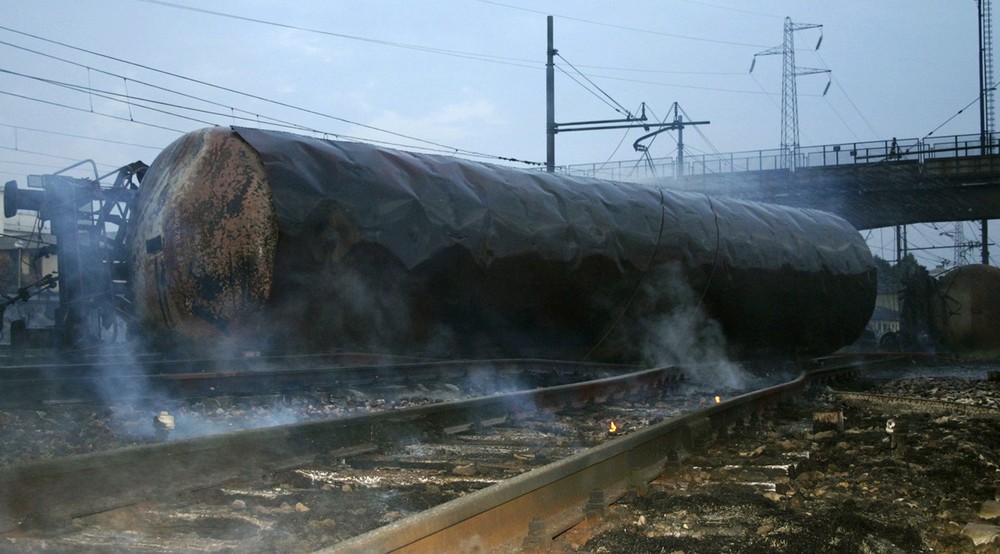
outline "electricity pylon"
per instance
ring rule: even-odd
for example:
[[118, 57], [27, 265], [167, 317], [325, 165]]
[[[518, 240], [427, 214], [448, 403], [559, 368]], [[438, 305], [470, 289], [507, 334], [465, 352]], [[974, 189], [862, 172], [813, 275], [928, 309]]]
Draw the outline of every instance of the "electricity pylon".
[[[794, 32], [804, 30], [816, 28], [823, 29], [821, 24], [794, 24], [788, 16], [784, 21], [784, 36], [782, 44], [755, 54], [750, 70], [751, 74], [755, 66], [757, 56], [781, 54], [783, 58], [781, 115], [782, 119], [781, 141], [782, 159], [782, 167], [795, 171], [796, 163], [796, 158], [799, 146], [799, 137], [796, 78], [800, 76], [821, 73], [831, 74], [831, 70], [825, 69], [802, 68], [795, 65]], [[815, 47], [817, 51], [823, 39], [822, 31]], [[828, 91], [832, 80], [829, 80], [823, 92], [823, 96]]]

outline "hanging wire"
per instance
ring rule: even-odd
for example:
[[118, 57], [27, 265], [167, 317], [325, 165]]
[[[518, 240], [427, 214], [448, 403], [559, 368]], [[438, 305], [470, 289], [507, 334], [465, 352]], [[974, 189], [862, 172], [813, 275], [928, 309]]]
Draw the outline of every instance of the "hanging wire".
[[[543, 166], [543, 163], [485, 153], [472, 150], [457, 148], [429, 140], [350, 120], [337, 116], [279, 101], [166, 71], [71, 45], [36, 35], [16, 30], [0, 25], [0, 29], [17, 34], [85, 53], [201, 85], [309, 114], [356, 126], [360, 128], [382, 133], [438, 148], [440, 152], [459, 152], [464, 156], [507, 161], [528, 165]], [[419, 149], [434, 152], [435, 148], [368, 139], [364, 139], [365, 142], [415, 149]], [[36, 100], [24, 96], [11, 93], [4, 93], [31, 100]], [[343, 137], [349, 139], [360, 140], [353, 137]], [[148, 123], [143, 123], [150, 126], [159, 127]], [[113, 117], [106, 114], [101, 114], [108, 117]], [[178, 134], [184, 132], [175, 130]], [[165, 127], [160, 127], [169, 130], [173, 130]]]
[[613, 104], [613, 109], [631, 119], [634, 116], [628, 110], [595, 83], [588, 77], [578, 69], [564, 57], [560, 53], [555, 54], [596, 89]]
[[[133, 117], [131, 103], [128, 92], [128, 80], [123, 77], [126, 102], [128, 108], [129, 116], [129, 120], [132, 121]], [[91, 89], [91, 94], [93, 92]]]
[[585, 90], [597, 98], [615, 111], [620, 113], [616, 106], [597, 93], [592, 90], [574, 76], [566, 71], [560, 66], [556, 64], [555, 68], [582, 87]]

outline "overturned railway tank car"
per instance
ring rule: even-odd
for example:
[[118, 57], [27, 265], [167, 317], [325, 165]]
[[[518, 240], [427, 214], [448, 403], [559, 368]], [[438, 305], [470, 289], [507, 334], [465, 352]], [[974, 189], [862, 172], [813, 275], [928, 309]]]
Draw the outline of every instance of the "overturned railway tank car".
[[965, 358], [1000, 358], [1000, 269], [992, 266], [977, 264], [957, 267], [939, 277], [927, 302], [927, 310], [933, 335], [952, 351]]
[[[143, 181], [128, 241], [134, 306], [144, 331], [182, 344], [249, 349], [359, 349], [445, 356], [540, 356], [624, 360], [642, 359], [649, 344], [673, 343], [681, 349], [716, 329], [734, 354], [823, 354], [855, 341], [872, 313], [876, 291], [875, 265], [863, 238], [835, 214], [652, 188], [648, 186], [559, 175], [257, 129], [211, 128], [188, 133], [166, 148], [152, 164]], [[693, 334], [679, 333], [700, 314], [708, 316]]]

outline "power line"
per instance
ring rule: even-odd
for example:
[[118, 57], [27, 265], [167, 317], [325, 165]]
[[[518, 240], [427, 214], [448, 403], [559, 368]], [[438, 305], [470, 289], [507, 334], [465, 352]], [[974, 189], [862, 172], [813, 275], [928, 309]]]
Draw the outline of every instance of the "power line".
[[161, 0], [135, 0], [140, 2], [215, 16], [286, 29], [363, 42], [404, 49], [488, 62], [531, 67], [536, 67], [539, 61], [517, 58], [430, 47], [414, 44], [402, 43], [334, 32], [282, 23], [239, 15], [172, 3]]
[[[844, 94], [844, 98], [846, 98], [848, 103], [850, 103], [855, 112], [861, 117], [861, 121], [864, 121], [870, 132], [871, 130], [872, 136], [877, 137], [882, 136], [875, 132], [875, 128], [868, 122], [868, 118], [861, 111], [851, 98], [851, 97], [837, 79], [834, 79], [831, 73], [830, 78], [840, 91]], [[824, 67], [830, 67], [823, 58], [820, 54], [818, 49], [813, 51], [818, 59], [822, 62]], [[854, 131], [849, 126], [848, 129], [854, 135]], [[843, 126], [847, 127], [846, 122]], [[840, 114], [837, 114], [837, 117], [840, 117]], [[858, 136], [855, 133], [855, 138]]]
[[833, 105], [828, 98], [824, 97], [825, 102], [834, 114], [843, 125], [853, 136], [856, 141], [861, 141], [860, 137], [856, 134], [846, 121], [839, 113]]
[[[763, 45], [745, 43], [670, 33], [666, 32], [619, 25], [563, 15], [559, 15], [546, 11], [531, 9], [499, 2], [492, 0], [477, 0], [480, 2], [510, 9], [543, 15], [552, 15], [561, 19], [580, 22], [594, 25], [641, 33], [663, 36], [671, 38], [743, 47], [763, 48]], [[143, 1], [152, 1], [150, 0], [140, 0]]]
[[632, 114], [612, 97], [578, 69], [571, 64], [568, 60], [556, 51], [556, 56], [557, 56], [573, 69], [582, 77], [595, 88], [606, 98], [613, 104], [613, 109], [624, 115], [631, 118]]
[[[454, 147], [448, 145], [353, 121], [344, 118], [294, 105], [200, 80], [100, 53], [36, 35], [12, 29], [1, 25], [0, 29], [92, 55], [173, 77], [204, 86], [238, 95], [317, 116], [420, 143], [432, 145], [439, 148], [444, 152], [488, 159], [507, 161], [532, 165], [541, 165], [541, 163]], [[417, 147], [410, 145], [404, 145], [409, 148], [429, 149], [425, 147]], [[393, 144], [383, 141], [369, 140], [369, 142], [380, 142], [386, 144]], [[182, 133], [184, 132], [171, 129], [167, 129]], [[323, 133], [334, 135], [336, 133]], [[12, 95], [12, 93], [2, 93]]]
[[[414, 44], [389, 41], [298, 26], [201, 8], [186, 6], [160, 0], [135, 0], [141, 2], [222, 17], [305, 32], [411, 50], [444, 55], [494, 63], [500, 63], [534, 69], [542, 69], [537, 60], [438, 48]], [[738, 72], [699, 72], [607, 67], [601, 66], [581, 66], [579, 67], [623, 71], [677, 74], [708, 75], [738, 75]], [[570, 17], [563, 17], [567, 19], [630, 30], [673, 37], [741, 45], [743, 44], [712, 40], [641, 29], [634, 29]], [[545, 13], [534, 10], [525, 10], [541, 14]], [[504, 6], [509, 8], [520, 9], [512, 6]], [[495, 2], [485, 2], [503, 6]]]
[[[425, 151], [440, 154], [454, 154], [460, 151], [450, 148], [433, 148], [409, 144], [405, 144], [375, 139], [366, 139], [301, 127], [299, 131], [308, 131], [324, 137], [334, 136], [340, 139], [381, 145], [396, 148], [406, 148]], [[78, 107], [40, 99], [0, 90], [0, 94], [6, 95], [87, 113], [158, 128], [173, 131], [179, 134], [185, 134], [181, 130], [114, 115], [97, 112], [92, 112]], [[543, 165], [539, 162], [492, 154], [477, 153], [467, 150], [461, 150], [462, 155], [472, 157], [511, 162], [527, 165]], [[185, 117], [180, 115], [170, 113], [163, 110], [155, 110], [179, 117]], [[140, 105], [140, 107], [147, 109], [156, 109]], [[114, 98], [108, 98], [114, 101], [122, 101]], [[217, 114], [222, 116], [230, 117], [226, 114]]]
[[[0, 44], [58, 61], [88, 70], [88, 80], [89, 82], [89, 71], [95, 71], [99, 73], [120, 79], [132, 81], [154, 89], [213, 105], [226, 108], [235, 112], [237, 108], [186, 93], [153, 84], [148, 82], [132, 78], [106, 71], [60, 57], [35, 50], [0, 40]], [[258, 117], [261, 115], [238, 108], [238, 111]], [[291, 125], [291, 123], [271, 118], [265, 118]], [[88, 82], [88, 90], [91, 87]]]
[[700, 5], [712, 8], [739, 13], [759, 16], [779, 20], [784, 17], [781, 16], [748, 10], [719, 5], [695, 0], [680, 0], [690, 4]]
[[[129, 106], [131, 116], [131, 106], [135, 106], [174, 117], [185, 119], [205, 125], [218, 126], [218, 123], [194, 118], [180, 114], [142, 104], [144, 102], [151, 104], [186, 110], [219, 117], [238, 119], [244, 121], [260, 123], [260, 116], [254, 117], [237, 116], [233, 113], [224, 113], [147, 98], [133, 96], [129, 94], [87, 87], [70, 83], [29, 75], [0, 68], [0, 73], [9, 74], [101, 98], [115, 102], [123, 103]], [[272, 118], [265, 117], [271, 126], [295, 129], [299, 131], [322, 132], [299, 124], [281, 122]], [[239, 110], [244, 113], [250, 113], [243, 110]]]
[[616, 111], [618, 111], [616, 107], [610, 102], [606, 99], [592, 90], [574, 76], [561, 67], [557, 65], [556, 68], [570, 79], [575, 82], [579, 85], [585, 90], [589, 93], [598, 98], [600, 101]]
[[591, 69], [628, 72], [658, 74], [687, 75], [722, 76], [735, 76], [745, 74], [741, 71], [694, 71], [672, 70], [662, 70], [643, 68], [626, 68], [607, 66], [580, 64], [578, 67], [586, 69]]
[[30, 150], [5, 146], [0, 146], [0, 149], [16, 152], [47, 157], [55, 159], [58, 159], [75, 162], [80, 161], [79, 158], [75, 158], [51, 154]]
[[34, 102], [55, 106], [114, 119], [175, 132], [184, 135], [185, 131], [141, 121], [99, 112], [94, 112], [78, 107], [51, 101], [31, 97], [7, 91], [0, 90], [0, 94], [19, 98]]
[[0, 126], [21, 130], [67, 137], [108, 143], [141, 148], [151, 149], [159, 151], [163, 147], [156, 146], [144, 145], [108, 139], [104, 139], [62, 132], [33, 128], [8, 124], [0, 122]]
[[[8, 160], [0, 160], [0, 165], [17, 165], [22, 166], [33, 167], [41, 169], [50, 170], [52, 166], [50, 165], [44, 165], [40, 163], [24, 162]], [[18, 175], [18, 174], [11, 172], [4, 172], [11, 175]]]
[[145, 98], [130, 96], [127, 92], [123, 94], [99, 89], [95, 89], [69, 83], [39, 77], [12, 71], [0, 67], [0, 73], [13, 75], [58, 87], [95, 96], [108, 100], [125, 104], [129, 107], [129, 121], [134, 120], [131, 108], [134, 105], [148, 110], [210, 126], [216, 126], [216, 123], [195, 118], [140, 104], [137, 102], [145, 102], [214, 115], [220, 115], [216, 112], [210, 112], [203, 110]]
[[960, 115], [971, 106], [979, 102], [983, 94], [990, 92], [995, 91], [999, 85], [994, 85], [984, 91], [972, 101], [931, 131], [919, 140], [925, 140]]

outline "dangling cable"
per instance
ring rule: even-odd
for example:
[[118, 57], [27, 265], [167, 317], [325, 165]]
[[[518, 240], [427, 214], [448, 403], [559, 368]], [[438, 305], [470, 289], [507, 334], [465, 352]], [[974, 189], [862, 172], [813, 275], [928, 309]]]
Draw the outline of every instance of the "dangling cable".
[[706, 297], [717, 268], [720, 255], [721, 239], [721, 234], [718, 215], [715, 209], [711, 196], [706, 194], [710, 208], [713, 214], [716, 231], [716, 240], [715, 253], [711, 271], [705, 285], [705, 287], [696, 307], [699, 310], [703, 302]]
[[639, 278], [628, 299], [610, 326], [595, 345], [590, 349], [584, 357], [584, 360], [589, 359], [593, 354], [606, 340], [611, 333], [618, 325], [637, 295], [645, 280], [656, 258], [661, 244], [663, 232], [665, 225], [665, 206], [663, 189], [659, 189], [660, 195], [661, 219], [656, 243], [648, 261]]

